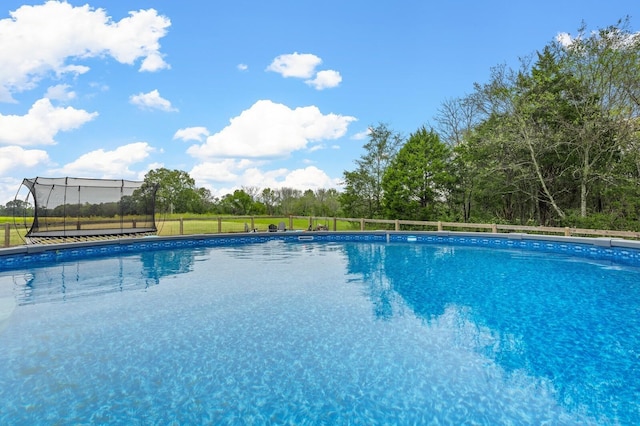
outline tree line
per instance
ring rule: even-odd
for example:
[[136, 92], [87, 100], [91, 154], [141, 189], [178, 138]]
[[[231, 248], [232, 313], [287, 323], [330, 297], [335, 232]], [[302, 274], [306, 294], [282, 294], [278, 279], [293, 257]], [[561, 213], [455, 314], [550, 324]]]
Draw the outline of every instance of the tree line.
[[370, 126], [367, 140], [353, 170], [344, 171], [342, 190], [243, 187], [221, 197], [214, 197], [209, 189], [196, 187], [194, 180], [184, 171], [161, 168], [147, 172], [142, 188], [131, 198], [144, 199], [155, 190], [157, 212], [244, 215], [302, 215], [545, 225], [640, 230], [640, 33], [631, 32], [629, 18], [624, 18], [614, 25], [590, 33], [583, 24], [574, 38], [550, 42], [534, 54], [521, 59], [516, 69], [501, 65], [493, 66], [487, 83], [475, 83], [470, 94], [442, 102], [431, 125], [423, 125], [406, 137], [382, 123]]
[[623, 19], [613, 26], [588, 33], [583, 25], [576, 37], [567, 42], [553, 41], [530, 57], [521, 59], [517, 70], [501, 65], [493, 67], [488, 83], [476, 84], [470, 95], [442, 102], [432, 128], [421, 127], [404, 139], [383, 125], [371, 129], [369, 141], [355, 171], [345, 172], [345, 189], [341, 197], [343, 208], [352, 215], [370, 217], [591, 227], [614, 229], [639, 229], [640, 212], [640, 34], [629, 31], [629, 19]]
[[275, 189], [245, 186], [221, 197], [214, 197], [209, 189], [195, 186], [195, 181], [187, 172], [162, 168], [150, 171], [146, 174], [143, 185], [132, 197], [144, 197], [148, 192], [155, 191], [156, 211], [172, 214], [177, 213], [244, 215], [273, 215], [277, 216], [294, 215], [336, 216], [340, 213], [339, 192], [335, 189], [320, 189], [304, 191], [288, 187], [283, 187]]

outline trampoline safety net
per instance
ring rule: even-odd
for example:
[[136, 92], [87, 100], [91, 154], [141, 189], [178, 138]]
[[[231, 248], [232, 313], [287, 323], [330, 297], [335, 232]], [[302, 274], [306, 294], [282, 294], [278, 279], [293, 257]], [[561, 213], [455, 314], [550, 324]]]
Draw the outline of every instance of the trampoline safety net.
[[157, 186], [152, 186], [138, 181], [74, 178], [69, 177], [57, 178], [36, 177], [31, 179], [24, 179], [22, 184], [28, 188], [34, 206], [31, 226], [25, 237], [27, 243], [43, 243], [55, 241], [81, 241], [89, 239], [99, 239], [129, 236], [150, 235], [157, 233], [155, 221], [155, 197]]

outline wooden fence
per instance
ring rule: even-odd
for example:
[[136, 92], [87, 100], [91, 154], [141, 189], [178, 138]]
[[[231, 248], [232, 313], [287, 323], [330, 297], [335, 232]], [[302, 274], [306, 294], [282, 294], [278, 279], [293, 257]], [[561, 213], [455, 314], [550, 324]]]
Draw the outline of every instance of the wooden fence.
[[[220, 216], [210, 217], [168, 219], [157, 222], [159, 235], [182, 235], [228, 233], [245, 232], [267, 232], [271, 229], [280, 229], [308, 231], [360, 231], [383, 230], [406, 231], [451, 231], [505, 233], [513, 232], [534, 234], [597, 237], [608, 237], [639, 240], [640, 232], [608, 230], [601, 230], [565, 227], [527, 226], [496, 224], [465, 223], [434, 221], [388, 220], [380, 219], [325, 217], [291, 216], [282, 217], [262, 216]], [[4, 247], [23, 244], [23, 234], [19, 233], [12, 224], [4, 223]]]
[[[630, 239], [640, 239], [640, 232], [608, 230], [599, 230], [582, 228], [491, 224], [446, 222], [438, 221], [422, 221], [327, 217], [299, 216], [273, 217], [268, 216], [235, 216], [228, 217], [176, 219], [168, 220], [158, 225], [161, 235], [188, 235], [194, 233], [201, 233], [258, 232], [267, 232], [270, 225], [284, 225], [287, 230], [320, 231], [353, 231], [388, 230], [401, 231], [405, 230], [424, 231], [456, 231], [502, 233], [516, 232], [547, 235], [606, 237]], [[195, 226], [196, 232], [191, 231]]]

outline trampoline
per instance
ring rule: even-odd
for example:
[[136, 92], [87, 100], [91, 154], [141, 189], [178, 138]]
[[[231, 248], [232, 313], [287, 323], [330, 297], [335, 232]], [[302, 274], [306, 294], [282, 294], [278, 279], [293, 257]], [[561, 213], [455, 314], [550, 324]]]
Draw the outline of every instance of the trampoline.
[[75, 178], [70, 177], [56, 178], [37, 177], [24, 179], [16, 199], [20, 197], [23, 186], [27, 191], [23, 205], [23, 212], [14, 212], [14, 218], [22, 217], [23, 225], [27, 230], [25, 240], [26, 244], [67, 242], [151, 235], [157, 234], [155, 219], [155, 196], [158, 185], [150, 185], [140, 181]]

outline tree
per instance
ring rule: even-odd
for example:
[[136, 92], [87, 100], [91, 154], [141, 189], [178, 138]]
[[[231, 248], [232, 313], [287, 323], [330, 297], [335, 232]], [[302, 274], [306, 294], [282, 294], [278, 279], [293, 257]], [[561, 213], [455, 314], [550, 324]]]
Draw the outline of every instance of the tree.
[[576, 156], [575, 175], [579, 178], [580, 192], [580, 215], [586, 218], [589, 199], [593, 189], [622, 184], [613, 172], [622, 152], [630, 153], [636, 152], [639, 147], [637, 134], [638, 118], [640, 114], [640, 84], [637, 79], [640, 72], [640, 35], [629, 30], [629, 19], [625, 18], [615, 25], [587, 34], [586, 26], [582, 24], [577, 36], [562, 43], [558, 42], [553, 45], [563, 62], [564, 68], [578, 79], [584, 88], [582, 96], [573, 100], [575, 120], [566, 122], [566, 130], [573, 136], [567, 140]]
[[12, 216], [33, 215], [34, 211], [33, 206], [30, 202], [18, 199], [14, 199], [6, 203], [3, 209], [0, 205], [0, 215], [7, 216]]
[[478, 123], [479, 113], [477, 104], [469, 97], [465, 97], [454, 99], [448, 99], [443, 102], [439, 108], [436, 115], [435, 120], [438, 124], [437, 129], [438, 133], [443, 141], [453, 147], [457, 146], [463, 142], [466, 134]]
[[264, 205], [266, 210], [266, 213], [271, 216], [274, 215], [275, 211], [278, 201], [278, 196], [276, 192], [269, 188], [264, 188], [260, 195], [260, 199]]
[[456, 147], [456, 155], [452, 166], [463, 172], [463, 175], [457, 175], [458, 182], [465, 180], [473, 185], [464, 201], [467, 207], [465, 213], [471, 217], [470, 206], [475, 201], [477, 215], [485, 219], [512, 222], [516, 221], [527, 222], [539, 209], [540, 203], [538, 203], [539, 186], [531, 164], [529, 152], [522, 141], [519, 130], [523, 121], [517, 121], [516, 110], [516, 85], [519, 75], [528, 72], [528, 64], [523, 61], [519, 74], [503, 65], [492, 68], [490, 81], [485, 84], [474, 84], [475, 91], [469, 98], [476, 106], [480, 117], [479, 121], [467, 134], [462, 144]]
[[283, 187], [277, 190], [277, 198], [280, 202], [280, 206], [281, 214], [286, 215], [294, 214], [295, 206], [297, 200], [302, 196], [302, 192], [300, 190], [288, 187]]
[[337, 216], [340, 208], [339, 197], [338, 191], [334, 188], [326, 189], [320, 188], [315, 191], [315, 193], [317, 204], [317, 209], [315, 214], [322, 216], [329, 217], [333, 217]]
[[478, 123], [480, 116], [477, 104], [472, 97], [467, 96], [462, 98], [445, 100], [438, 110], [435, 120], [438, 124], [437, 131], [441, 139], [453, 149], [453, 156], [449, 166], [451, 175], [454, 177], [449, 188], [450, 196], [449, 201], [450, 209], [455, 212], [459, 206], [462, 213], [461, 217], [464, 222], [468, 222], [471, 217], [472, 198], [478, 177], [478, 165], [473, 157], [469, 142], [469, 136]]
[[384, 174], [396, 155], [398, 148], [403, 142], [402, 137], [388, 128], [387, 125], [381, 123], [376, 127], [369, 127], [369, 141], [362, 147], [367, 151], [356, 163], [358, 167], [355, 171], [344, 171], [344, 178], [345, 189], [341, 201], [343, 208], [347, 214], [362, 217], [372, 218], [382, 216], [382, 199], [383, 195], [382, 180]]
[[252, 209], [254, 202], [250, 195], [240, 188], [239, 190], [235, 190], [233, 194], [228, 194], [222, 197], [221, 201], [221, 205], [224, 213], [239, 215], [247, 215], [252, 213]]
[[395, 157], [383, 176], [382, 185], [384, 192], [384, 204], [387, 217], [426, 220], [433, 217], [436, 212], [436, 204], [445, 200], [447, 184], [451, 181], [451, 176], [448, 171], [447, 165], [450, 155], [450, 150], [447, 145], [440, 141], [439, 136], [432, 130], [428, 131], [424, 126], [411, 135], [408, 140]]
[[203, 213], [212, 212], [215, 207], [215, 198], [209, 189], [202, 187], [196, 189], [199, 198], [198, 202], [193, 210], [194, 213]]
[[191, 178], [187, 172], [176, 170], [171, 170], [164, 168], [151, 170], [145, 175], [143, 184], [139, 190], [139, 194], [147, 194], [157, 187], [156, 196], [156, 211], [170, 213], [183, 213], [192, 211], [200, 207], [202, 200], [202, 195], [197, 192], [194, 179]]

